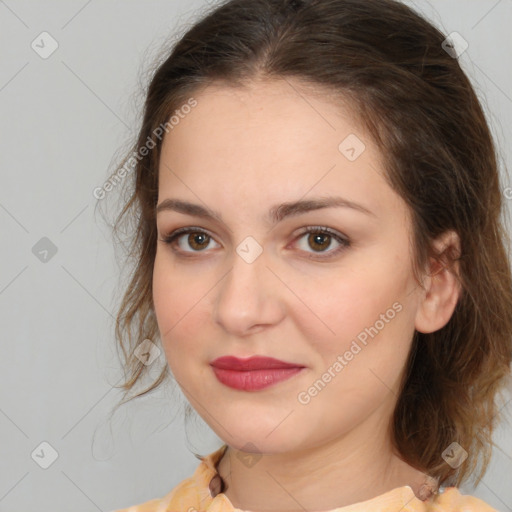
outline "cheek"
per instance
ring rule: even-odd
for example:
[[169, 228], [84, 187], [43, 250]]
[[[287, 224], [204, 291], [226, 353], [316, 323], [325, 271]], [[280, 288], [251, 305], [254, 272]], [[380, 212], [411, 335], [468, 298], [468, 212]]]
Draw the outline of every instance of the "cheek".
[[152, 288], [153, 300], [156, 316], [162, 340], [165, 341], [165, 333], [172, 328], [173, 323], [179, 318], [180, 306], [176, 292], [181, 283], [177, 279], [177, 274], [171, 269], [167, 270], [165, 265], [157, 253], [154, 264]]
[[398, 270], [395, 265], [386, 266], [385, 262], [378, 266], [374, 264], [366, 266], [363, 261], [361, 268], [354, 270], [338, 280], [328, 279], [324, 285], [317, 283], [314, 294], [310, 293], [306, 296], [315, 314], [301, 315], [301, 320], [304, 332], [310, 332], [309, 338], [317, 351], [322, 357], [322, 363], [327, 367], [335, 361], [338, 355], [342, 355], [349, 351], [347, 357], [365, 364], [377, 364], [380, 357], [404, 360], [400, 357], [396, 358], [396, 352], [406, 353], [414, 331], [414, 326], [410, 277], [404, 270]]
[[179, 347], [191, 347], [191, 344], [176, 343], [180, 340], [192, 335], [192, 330], [201, 328], [198, 319], [201, 315], [202, 308], [207, 299], [205, 295], [208, 289], [202, 280], [187, 275], [171, 267], [165, 256], [159, 257], [157, 252], [153, 273], [153, 299], [156, 317], [163, 345], [166, 350], [174, 350]]

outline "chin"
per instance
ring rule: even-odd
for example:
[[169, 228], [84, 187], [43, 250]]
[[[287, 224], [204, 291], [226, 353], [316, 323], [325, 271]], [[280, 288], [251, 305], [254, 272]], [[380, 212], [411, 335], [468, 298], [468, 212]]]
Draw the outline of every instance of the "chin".
[[[222, 441], [234, 449], [240, 451], [248, 453], [255, 453], [276, 454], [289, 452], [302, 448], [306, 440], [302, 438], [302, 433], [297, 437], [297, 428], [287, 429], [274, 428], [280, 422], [276, 422], [272, 428], [256, 428], [255, 425], [246, 425], [223, 423], [227, 430], [220, 429], [216, 430], [216, 434], [220, 437]], [[232, 436], [227, 435], [226, 430], [233, 434]]]

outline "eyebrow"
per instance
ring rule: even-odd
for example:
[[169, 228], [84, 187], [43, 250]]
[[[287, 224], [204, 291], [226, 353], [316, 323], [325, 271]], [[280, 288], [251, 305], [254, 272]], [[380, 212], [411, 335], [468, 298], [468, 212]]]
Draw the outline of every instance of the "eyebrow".
[[[376, 217], [375, 213], [360, 204], [348, 200], [340, 197], [328, 197], [324, 198], [315, 198], [308, 200], [302, 200], [278, 204], [271, 207], [268, 213], [267, 221], [273, 224], [280, 222], [286, 217], [295, 216], [312, 211], [325, 208], [336, 207], [350, 208], [365, 214]], [[218, 221], [224, 223], [221, 214], [204, 206], [181, 200], [168, 198], [162, 201], [156, 208], [156, 214], [163, 211], [168, 210], [174, 211], [185, 214]]]

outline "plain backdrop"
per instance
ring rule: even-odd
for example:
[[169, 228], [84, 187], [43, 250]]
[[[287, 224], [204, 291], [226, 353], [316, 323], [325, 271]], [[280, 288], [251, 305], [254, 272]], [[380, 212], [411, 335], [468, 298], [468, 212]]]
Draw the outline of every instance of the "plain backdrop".
[[[198, 467], [193, 451], [207, 455], [222, 443], [199, 418], [184, 425], [182, 392], [167, 386], [120, 409], [111, 419], [108, 415], [121, 396], [115, 386], [122, 377], [113, 334], [115, 309], [121, 290], [111, 235], [96, 207], [93, 190], [104, 182], [138, 127], [142, 94], [148, 72], [164, 43], [187, 28], [212, 2], [184, 0], [114, 0], [30, 1], [0, 0], [0, 101], [1, 115], [0, 160], [1, 164], [0, 215], [1, 242], [0, 297], [2, 352], [0, 367], [0, 511], [106, 512], [163, 496]], [[483, 103], [501, 152], [505, 187], [512, 183], [505, 170], [510, 167], [512, 131], [511, 0], [419, 0], [410, 3], [448, 34], [457, 30], [470, 45], [459, 61], [470, 76]], [[504, 423], [496, 434], [497, 448], [489, 471], [479, 487], [463, 486], [464, 492], [474, 494], [501, 511], [512, 511], [512, 427]], [[511, 401], [503, 408], [510, 419]]]

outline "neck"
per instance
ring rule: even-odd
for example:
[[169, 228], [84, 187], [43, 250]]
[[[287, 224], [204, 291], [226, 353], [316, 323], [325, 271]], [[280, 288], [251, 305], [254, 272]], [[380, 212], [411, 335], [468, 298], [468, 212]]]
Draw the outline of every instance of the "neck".
[[224, 492], [235, 508], [255, 512], [296, 512], [329, 510], [368, 500], [398, 487], [409, 485], [417, 496], [428, 477], [422, 472], [408, 465], [392, 452], [387, 430], [378, 418], [369, 418], [365, 423], [340, 438], [336, 438], [324, 444], [301, 449], [292, 452], [255, 455], [258, 459], [252, 464], [247, 464], [244, 452], [229, 447], [216, 468], [228, 487]]

